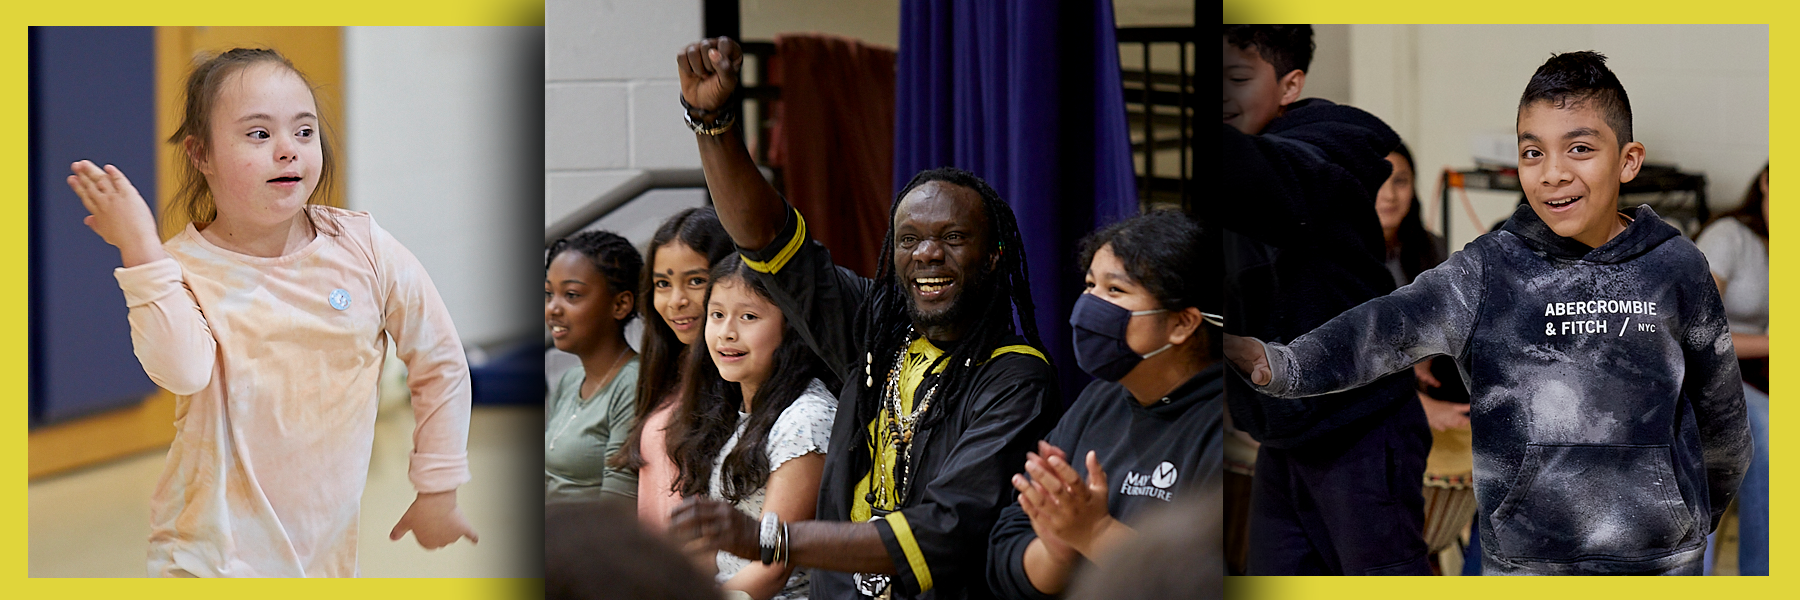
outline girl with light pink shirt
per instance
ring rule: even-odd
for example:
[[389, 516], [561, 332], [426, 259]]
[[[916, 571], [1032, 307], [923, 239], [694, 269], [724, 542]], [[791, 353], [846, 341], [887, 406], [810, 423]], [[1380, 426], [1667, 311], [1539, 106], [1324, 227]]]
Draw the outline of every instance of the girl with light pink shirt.
[[623, 449], [612, 457], [609, 465], [638, 471], [637, 507], [640, 523], [651, 532], [662, 532], [681, 499], [675, 488], [677, 472], [669, 451], [676, 441], [668, 439], [666, 433], [686, 378], [687, 354], [704, 327], [704, 297], [710, 284], [711, 267], [736, 250], [711, 206], [687, 209], [668, 218], [653, 235], [645, 256], [645, 266], [639, 297], [651, 300], [638, 303], [645, 324], [641, 344], [635, 425]]
[[146, 202], [120, 169], [80, 160], [67, 180], [91, 214], [84, 222], [121, 252], [123, 267], [114, 271], [127, 301], [134, 350], [150, 379], [177, 395], [176, 436], [153, 496], [148, 569], [152, 576], [249, 577], [356, 576], [357, 520], [370, 461], [377, 407], [377, 382], [390, 336], [407, 368], [416, 425], [409, 477], [419, 494], [389, 534], [395, 541], [411, 530], [422, 547], [437, 548], [477, 535], [456, 506], [456, 489], [469, 479], [466, 450], [470, 403], [469, 372], [457, 334], [440, 297], [417, 259], [367, 214], [319, 205], [335, 178], [334, 142], [306, 78], [274, 50], [235, 49], [197, 63], [185, 81], [182, 124], [172, 137], [183, 173], [179, 192], [163, 217], [184, 229], [163, 242]]

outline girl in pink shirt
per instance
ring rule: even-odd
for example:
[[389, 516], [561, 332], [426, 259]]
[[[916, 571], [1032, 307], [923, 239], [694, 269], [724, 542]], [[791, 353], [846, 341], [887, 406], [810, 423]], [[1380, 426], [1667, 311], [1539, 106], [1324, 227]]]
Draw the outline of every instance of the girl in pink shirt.
[[703, 305], [712, 266], [736, 250], [712, 207], [686, 209], [668, 218], [653, 235], [646, 254], [641, 296], [651, 301], [638, 303], [645, 322], [637, 393], [636, 422], [624, 449], [613, 456], [611, 464], [638, 472], [637, 508], [641, 525], [653, 532], [662, 532], [680, 499], [675, 489], [676, 469], [667, 451], [674, 443], [665, 436], [685, 378], [686, 354], [703, 329]]
[[468, 370], [457, 334], [439, 295], [418, 260], [366, 214], [313, 204], [334, 181], [333, 149], [310, 86], [290, 62], [271, 50], [235, 49], [198, 64], [186, 79], [183, 123], [169, 141], [177, 145], [185, 176], [165, 218], [186, 228], [163, 243], [145, 201], [119, 169], [80, 160], [67, 180], [91, 214], [84, 222], [121, 252], [123, 267], [114, 271], [127, 300], [134, 350], [152, 381], [178, 395], [174, 441], [153, 497], [148, 568], [152, 576], [253, 577], [355, 576], [359, 503], [368, 472], [377, 405], [377, 381], [390, 335], [407, 367], [416, 424], [409, 476], [419, 494], [389, 535], [396, 540], [410, 530], [423, 547], [436, 548], [476, 535], [456, 506], [455, 490], [469, 478], [465, 453], [470, 402]]

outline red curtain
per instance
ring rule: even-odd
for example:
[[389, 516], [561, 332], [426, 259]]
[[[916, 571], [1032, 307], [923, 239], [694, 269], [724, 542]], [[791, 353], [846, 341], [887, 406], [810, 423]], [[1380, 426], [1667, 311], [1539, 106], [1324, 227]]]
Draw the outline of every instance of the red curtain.
[[774, 106], [775, 124], [771, 132], [769, 164], [783, 169], [787, 199], [806, 216], [809, 234], [829, 247], [836, 263], [872, 278], [875, 274], [892, 199], [895, 97], [895, 51], [848, 38], [818, 33], [778, 34], [775, 54], [770, 63], [770, 82], [781, 89], [781, 98]]

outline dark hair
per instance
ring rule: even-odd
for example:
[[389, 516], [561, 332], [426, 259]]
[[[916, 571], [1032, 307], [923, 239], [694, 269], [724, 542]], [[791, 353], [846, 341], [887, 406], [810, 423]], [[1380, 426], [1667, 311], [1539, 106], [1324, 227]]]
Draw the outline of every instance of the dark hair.
[[1295, 70], [1307, 72], [1316, 46], [1311, 25], [1224, 25], [1224, 39], [1237, 48], [1256, 51], [1263, 60], [1273, 65], [1277, 79]]
[[[604, 276], [609, 293], [632, 293], [635, 301], [642, 301], [637, 292], [635, 283], [641, 277], [644, 264], [639, 252], [629, 241], [616, 233], [605, 231], [585, 231], [554, 241], [546, 253], [545, 270], [562, 252], [575, 252], [587, 258], [596, 270]], [[638, 315], [635, 311], [619, 321], [621, 325], [629, 322]]]
[[1520, 112], [1533, 102], [1546, 101], [1559, 110], [1587, 103], [1600, 112], [1603, 120], [1614, 132], [1620, 147], [1633, 141], [1632, 115], [1627, 93], [1614, 73], [1605, 66], [1606, 56], [1592, 51], [1580, 51], [1555, 54], [1536, 70], [1520, 99], [1519, 108]]
[[1400, 154], [1414, 173], [1410, 207], [1398, 226], [1396, 236], [1400, 251], [1400, 269], [1409, 283], [1421, 273], [1444, 262], [1444, 250], [1430, 232], [1424, 228], [1420, 214], [1421, 204], [1417, 191], [1417, 167], [1408, 147], [1402, 142], [1393, 152]]
[[[741, 384], [723, 380], [702, 340], [689, 355], [688, 376], [677, 412], [671, 420], [670, 455], [678, 471], [673, 490], [684, 496], [707, 495], [714, 464], [725, 443], [736, 430], [743, 398]], [[774, 353], [771, 374], [752, 398], [749, 418], [733, 450], [721, 461], [721, 497], [732, 502], [740, 501], [766, 486], [771, 466], [765, 450], [769, 433], [779, 416], [803, 393], [814, 379], [832, 379], [828, 369], [798, 333], [794, 319], [784, 319], [782, 338]], [[743, 286], [766, 301], [774, 303], [763, 281], [753, 276], [740, 257], [733, 253], [714, 266], [705, 302], [709, 304], [714, 291], [722, 284]]]
[[1195, 267], [1205, 262], [1200, 227], [1182, 213], [1172, 210], [1156, 210], [1111, 225], [1091, 233], [1079, 242], [1078, 261], [1083, 272], [1089, 269], [1097, 251], [1110, 243], [1112, 254], [1120, 260], [1129, 276], [1148, 290], [1164, 308], [1174, 311], [1196, 306], [1207, 312], [1217, 312], [1221, 282], [1202, 275]]
[[647, 248], [639, 286], [638, 311], [645, 321], [640, 346], [640, 367], [635, 404], [635, 421], [624, 447], [607, 462], [616, 468], [639, 469], [645, 464], [640, 448], [644, 421], [675, 388], [684, 367], [680, 358], [686, 347], [656, 312], [652, 300], [654, 294], [652, 270], [660, 248], [675, 240], [708, 258], [709, 268], [735, 252], [735, 247], [712, 207], [696, 207], [681, 211], [665, 220], [653, 235]]
[[[182, 93], [182, 121], [167, 141], [175, 146], [178, 188], [162, 216], [165, 230], [178, 230], [191, 222], [206, 223], [217, 219], [217, 206], [204, 175], [195, 167], [186, 142], [190, 138], [195, 141], [194, 153], [203, 156], [211, 152], [212, 113], [222, 86], [229, 77], [257, 64], [266, 63], [279, 65], [295, 75], [311, 90], [312, 84], [291, 62], [274, 49], [237, 48], [198, 60], [186, 78]], [[322, 106], [318, 106], [320, 131], [318, 137], [322, 155], [318, 183], [307, 200], [307, 204], [316, 204], [328, 197], [336, 182], [336, 158], [332, 140], [332, 129]], [[320, 230], [310, 211], [302, 210], [315, 232]]]
[[1764, 214], [1764, 208], [1767, 198], [1761, 188], [1761, 179], [1769, 174], [1769, 163], [1765, 165], [1751, 181], [1741, 206], [1729, 212], [1718, 214], [1708, 221], [1707, 225], [1722, 218], [1735, 218], [1758, 235], [1766, 240], [1768, 236], [1768, 224]]
[[603, 500], [551, 501], [544, 506], [543, 586], [542, 597], [546, 600], [715, 600], [720, 597], [714, 584], [695, 570], [693, 564], [661, 536], [652, 534], [641, 527], [629, 501], [608, 498]]
[[[1218, 238], [1206, 235], [1202, 227], [1181, 212], [1170, 210], [1156, 210], [1111, 225], [1091, 233], [1079, 242], [1078, 260], [1081, 270], [1088, 271], [1098, 250], [1110, 245], [1112, 254], [1120, 260], [1129, 276], [1155, 297], [1162, 308], [1177, 312], [1193, 306], [1204, 313], [1221, 314], [1223, 274]], [[1207, 329], [1207, 350], [1220, 357], [1215, 342], [1222, 343], [1222, 337]]]
[[[878, 365], [890, 364], [897, 354], [904, 351], [911, 322], [907, 294], [894, 265], [895, 247], [894, 232], [899, 204], [912, 190], [932, 181], [961, 186], [980, 195], [990, 230], [988, 256], [998, 255], [997, 264], [988, 272], [984, 260], [977, 269], [983, 269], [979, 284], [956, 302], [969, 304], [973, 312], [965, 311], [960, 317], [973, 325], [955, 346], [926, 368], [928, 374], [944, 364], [936, 397], [951, 398], [972, 383], [976, 363], [984, 361], [1014, 333], [1015, 315], [1028, 343], [1042, 352], [1030, 291], [1025, 252], [1014, 211], [989, 185], [972, 173], [948, 166], [917, 173], [896, 195], [890, 207], [889, 230], [885, 236], [872, 293], [858, 309], [855, 326], [866, 361]], [[881, 380], [869, 385], [870, 378], [854, 377], [866, 390], [854, 408], [855, 423], [869, 423], [878, 416]], [[838, 447], [852, 451], [852, 463], [860, 467], [868, 459], [868, 428], [857, 427], [853, 439]], [[922, 432], [940, 423], [949, 410], [930, 410], [915, 427]]]

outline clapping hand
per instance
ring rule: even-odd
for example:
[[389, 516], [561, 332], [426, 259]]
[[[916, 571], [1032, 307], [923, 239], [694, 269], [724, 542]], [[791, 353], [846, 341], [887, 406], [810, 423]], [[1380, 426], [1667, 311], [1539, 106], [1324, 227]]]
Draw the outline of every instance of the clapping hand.
[[1045, 442], [1039, 441], [1039, 452], [1028, 452], [1025, 468], [1030, 480], [1023, 475], [1014, 475], [1013, 484], [1020, 492], [1020, 504], [1046, 548], [1059, 557], [1067, 557], [1066, 551], [1071, 550], [1092, 559], [1096, 551], [1096, 541], [1118, 522], [1107, 511], [1109, 486], [1106, 474], [1098, 462], [1097, 454], [1091, 451], [1086, 456], [1088, 475], [1085, 480], [1069, 464], [1063, 451]]

